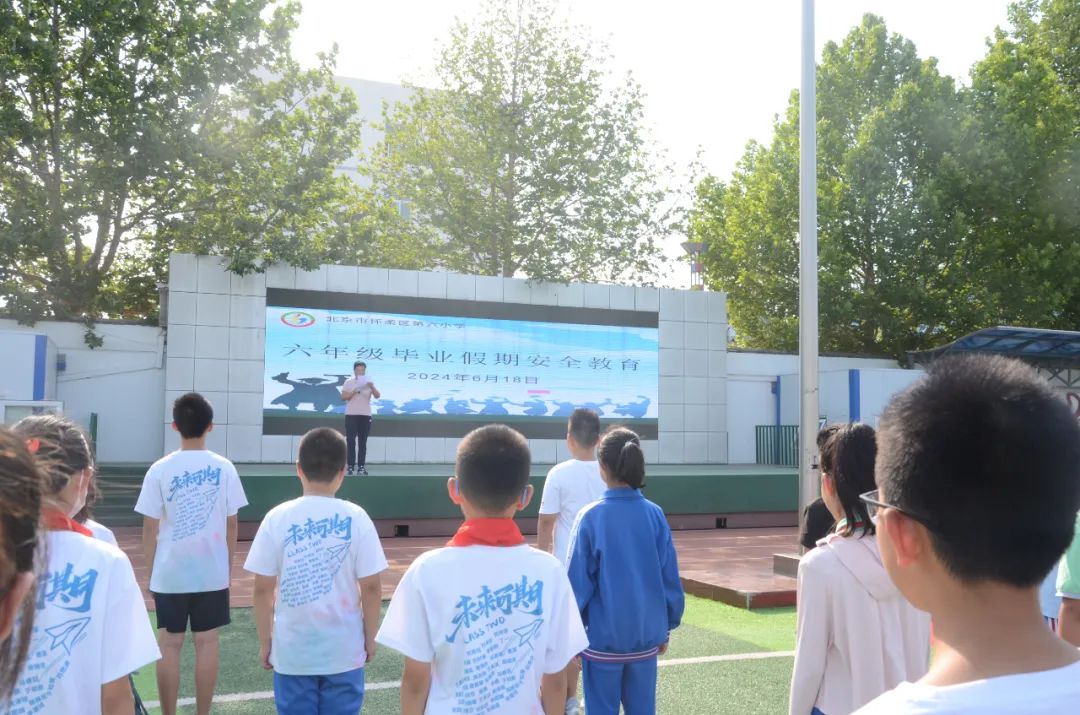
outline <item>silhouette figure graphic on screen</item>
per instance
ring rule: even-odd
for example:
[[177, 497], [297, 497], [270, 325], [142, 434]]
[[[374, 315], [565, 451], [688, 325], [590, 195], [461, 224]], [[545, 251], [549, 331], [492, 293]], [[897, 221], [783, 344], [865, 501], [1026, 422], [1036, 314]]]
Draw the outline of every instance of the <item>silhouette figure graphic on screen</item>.
[[551, 415], [555, 417], [568, 417], [572, 415], [577, 406], [573, 403], [569, 402], [554, 402], [557, 408]]
[[471, 409], [467, 400], [461, 399], [447, 399], [444, 408], [445, 413], [449, 415], [454, 415], [475, 414], [475, 410]]
[[567, 417], [571, 416], [576, 408], [580, 407], [593, 410], [600, 416], [604, 415], [604, 407], [613, 403], [609, 399], [602, 403], [587, 402], [579, 405], [571, 402], [553, 402], [557, 407], [556, 411], [550, 415], [556, 417]]
[[633, 418], [644, 418], [651, 403], [650, 399], [644, 396], [638, 395], [639, 401], [615, 405], [614, 414], [621, 415]]
[[398, 414], [398, 408], [395, 401], [386, 399], [379, 399], [374, 401], [375, 403], [375, 414]]
[[546, 415], [549, 409], [546, 403], [542, 400], [538, 398], [534, 398], [527, 401], [521, 406], [525, 407], [524, 414], [530, 416], [541, 416]]
[[294, 412], [302, 404], [312, 404], [314, 411], [321, 412], [332, 410], [340, 400], [340, 394], [339, 389], [348, 377], [347, 375], [328, 375], [336, 380], [327, 380], [323, 377], [305, 377], [294, 380], [288, 378], [290, 373], [284, 372], [270, 378], [275, 381], [292, 387], [292, 390], [272, 400], [271, 404], [283, 405]]
[[490, 397], [482, 401], [474, 399], [471, 400], [472, 403], [484, 405], [484, 409], [480, 410], [480, 414], [487, 415], [510, 415], [509, 411], [505, 407], [505, 405], [517, 405], [504, 398]]
[[434, 403], [438, 398], [438, 396], [424, 399], [420, 398], [414, 398], [407, 401], [400, 407], [400, 413], [405, 414], [418, 414], [423, 413], [438, 414], [434, 408]]

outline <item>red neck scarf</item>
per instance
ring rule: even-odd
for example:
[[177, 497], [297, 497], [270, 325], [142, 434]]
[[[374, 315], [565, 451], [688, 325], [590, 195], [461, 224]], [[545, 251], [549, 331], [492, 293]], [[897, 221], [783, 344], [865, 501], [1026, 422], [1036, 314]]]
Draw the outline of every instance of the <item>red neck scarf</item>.
[[446, 545], [457, 547], [475, 545], [500, 546], [515, 546], [523, 544], [525, 540], [516, 523], [510, 518], [478, 518], [465, 521]]
[[52, 509], [47, 509], [42, 512], [42, 520], [46, 529], [57, 531], [72, 531], [88, 537], [93, 537], [93, 532], [69, 518], [69, 517], [58, 510]]

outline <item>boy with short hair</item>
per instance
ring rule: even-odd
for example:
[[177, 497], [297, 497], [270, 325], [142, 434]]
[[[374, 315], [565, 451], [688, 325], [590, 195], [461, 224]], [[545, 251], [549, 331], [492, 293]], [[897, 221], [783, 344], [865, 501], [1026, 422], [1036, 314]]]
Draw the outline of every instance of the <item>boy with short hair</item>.
[[1021, 363], [999, 357], [973, 356], [944, 360], [890, 403], [880, 420], [875, 472], [878, 491], [862, 496], [873, 508], [882, 559], [892, 580], [913, 605], [932, 614], [936, 652], [929, 673], [916, 683], [904, 683], [863, 707], [857, 713], [1024, 713], [1028, 715], [1075, 712], [1080, 698], [1080, 654], [1045, 627], [1038, 601], [1039, 584], [1069, 544], [1080, 500], [1080, 430], [1064, 402], [1057, 398], [1035, 371]]
[[264, 668], [272, 669], [275, 701], [279, 713], [342, 715], [361, 711], [364, 693], [364, 666], [375, 656], [375, 638], [381, 606], [381, 574], [388, 566], [374, 525], [362, 507], [335, 497], [345, 477], [346, 445], [342, 435], [329, 427], [310, 430], [301, 440], [296, 470], [303, 489], [303, 496], [273, 508], [260, 524], [244, 568], [255, 574], [255, 612], [260, 645], [260, 661]]
[[505, 425], [489, 425], [470, 432], [458, 447], [455, 475], [447, 482], [450, 500], [461, 507], [466, 521], [446, 547], [424, 553], [408, 569], [394, 595], [376, 640], [407, 657], [400, 691], [402, 715], [435, 715], [466, 712], [497, 713], [564, 713], [566, 684], [564, 667], [589, 645], [564, 567], [555, 557], [527, 546], [512, 516], [530, 501], [533, 489], [528, 483], [530, 456], [526, 438]]
[[248, 503], [236, 469], [229, 460], [205, 448], [207, 436], [213, 428], [213, 408], [199, 393], [188, 393], [174, 400], [172, 428], [180, 433], [180, 449], [153, 463], [145, 477], [135, 511], [144, 516], [142, 545], [150, 568], [149, 585], [155, 602], [162, 656], [156, 667], [162, 715], [176, 714], [180, 672], [180, 654], [189, 622], [195, 647], [196, 714], [209, 715], [219, 667], [219, 629], [230, 623], [229, 596], [231, 569], [237, 538], [237, 511]]
[[[564, 565], [568, 562], [571, 530], [578, 513], [586, 506], [600, 499], [606, 488], [601, 476], [596, 454], [596, 446], [600, 439], [601, 423], [597, 412], [587, 408], [576, 408], [568, 421], [566, 442], [571, 458], [553, 467], [547, 474], [539, 507], [537, 549], [554, 554]], [[567, 700], [564, 715], [578, 715], [580, 708], [577, 698], [579, 666], [576, 661], [567, 671]]]

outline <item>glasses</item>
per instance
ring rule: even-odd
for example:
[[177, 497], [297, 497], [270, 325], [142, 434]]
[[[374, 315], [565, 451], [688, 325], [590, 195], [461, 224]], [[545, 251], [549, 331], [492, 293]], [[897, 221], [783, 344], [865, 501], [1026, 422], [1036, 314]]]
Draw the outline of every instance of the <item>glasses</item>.
[[859, 495], [859, 499], [868, 506], [868, 515], [872, 521], [876, 521], [880, 512], [885, 509], [892, 509], [920, 523], [928, 529], [934, 530], [935, 526], [933, 520], [892, 504], [880, 501], [879, 497], [880, 495], [879, 490], [874, 490]]

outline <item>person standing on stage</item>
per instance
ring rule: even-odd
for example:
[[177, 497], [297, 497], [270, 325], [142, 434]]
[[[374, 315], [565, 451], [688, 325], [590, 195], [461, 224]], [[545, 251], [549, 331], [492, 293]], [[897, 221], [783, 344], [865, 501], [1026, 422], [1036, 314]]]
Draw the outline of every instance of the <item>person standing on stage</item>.
[[355, 473], [367, 476], [366, 463], [367, 440], [371, 427], [371, 398], [381, 399], [381, 394], [366, 373], [366, 363], [358, 361], [354, 363], [354, 376], [345, 381], [340, 395], [346, 403], [345, 415], [347, 448], [347, 472], [350, 476]]

